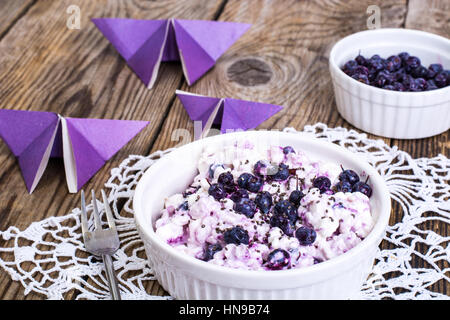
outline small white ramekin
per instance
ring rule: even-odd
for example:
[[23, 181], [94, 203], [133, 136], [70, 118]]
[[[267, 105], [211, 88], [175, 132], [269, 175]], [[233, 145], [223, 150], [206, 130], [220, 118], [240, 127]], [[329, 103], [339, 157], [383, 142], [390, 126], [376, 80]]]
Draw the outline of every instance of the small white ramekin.
[[[339, 146], [300, 134], [262, 131], [249, 131], [219, 135], [199, 140], [176, 149], [158, 161], [147, 170], [138, 183], [133, 200], [133, 205], [137, 229], [143, 241], [149, 264], [160, 284], [174, 297], [178, 299], [343, 299], [356, 297], [371, 269], [378, 246], [385, 233], [389, 218], [391, 205], [389, 192], [384, 181], [374, 168], [360, 159], [358, 155], [350, 152]], [[312, 157], [341, 164], [345, 167], [370, 176], [370, 183], [373, 189], [373, 194], [370, 200], [375, 223], [372, 231], [360, 244], [340, 256], [306, 268], [276, 271], [252, 271], [235, 269], [211, 264], [186, 255], [173, 248], [157, 236], [154, 230], [154, 223], [159, 216], [166, 197], [184, 191], [197, 173], [197, 164], [201, 153], [206, 147], [218, 150], [242, 140], [252, 142], [263, 148], [273, 145], [291, 146], [295, 149], [304, 151]]]
[[407, 139], [426, 138], [447, 131], [450, 127], [450, 86], [435, 90], [422, 92], [400, 92], [387, 90], [367, 85], [357, 81], [344, 73], [341, 68], [348, 60], [353, 59], [359, 54], [369, 58], [376, 53], [384, 58], [405, 51], [419, 58], [425, 67], [432, 63], [441, 63], [445, 69], [450, 69], [450, 39], [422, 31], [406, 29], [374, 29], [360, 32], [347, 36], [336, 43], [331, 50], [329, 60], [329, 67], [333, 83], [337, 107], [343, 118], [361, 130], [377, 135], [390, 138]]

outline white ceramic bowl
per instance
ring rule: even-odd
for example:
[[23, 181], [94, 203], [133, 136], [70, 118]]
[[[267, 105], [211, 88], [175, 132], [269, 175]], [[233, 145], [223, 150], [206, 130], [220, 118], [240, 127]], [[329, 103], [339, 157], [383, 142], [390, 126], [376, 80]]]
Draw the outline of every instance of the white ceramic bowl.
[[377, 29], [359, 32], [348, 36], [335, 43], [330, 53], [329, 66], [338, 110], [342, 117], [359, 129], [377, 135], [391, 138], [406, 139], [423, 138], [435, 135], [450, 129], [450, 86], [435, 90], [422, 92], [399, 92], [382, 89], [361, 83], [345, 74], [340, 68], [349, 60], [353, 59], [360, 53], [367, 58], [377, 53], [384, 58], [405, 51], [420, 58], [422, 65], [427, 66], [432, 63], [441, 63], [445, 69], [450, 69], [450, 40], [440, 36], [421, 31], [406, 29]]
[[[180, 299], [341, 299], [355, 297], [371, 269], [377, 248], [385, 233], [390, 213], [390, 197], [385, 183], [375, 169], [360, 159], [358, 155], [350, 152], [339, 146], [300, 134], [262, 131], [248, 131], [221, 135], [204, 139], [188, 144], [173, 151], [158, 161], [147, 170], [138, 183], [133, 200], [136, 225], [144, 244], [149, 263], [160, 285], [174, 297]], [[173, 248], [155, 234], [154, 224], [163, 206], [164, 198], [183, 191], [191, 184], [197, 172], [197, 162], [204, 147], [212, 146], [218, 150], [239, 140], [250, 141], [266, 148], [271, 145], [289, 145], [298, 150], [302, 150], [314, 158], [335, 162], [360, 173], [364, 172], [370, 175], [370, 182], [373, 188], [373, 194], [371, 198], [371, 207], [375, 222], [374, 228], [362, 242], [347, 252], [333, 259], [306, 268], [275, 271], [252, 271], [235, 269], [211, 264], [186, 255]]]

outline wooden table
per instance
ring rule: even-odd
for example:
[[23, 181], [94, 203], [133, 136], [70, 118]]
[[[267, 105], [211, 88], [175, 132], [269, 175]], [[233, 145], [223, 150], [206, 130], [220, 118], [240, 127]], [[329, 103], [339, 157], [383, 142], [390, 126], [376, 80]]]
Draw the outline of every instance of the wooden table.
[[[172, 141], [172, 131], [177, 128], [185, 128], [193, 132], [193, 124], [175, 95], [175, 89], [219, 97], [231, 97], [276, 104], [285, 106], [284, 110], [262, 124], [259, 128], [284, 128], [290, 126], [300, 130], [306, 125], [322, 122], [332, 127], [354, 128], [337, 113], [328, 66], [328, 55], [333, 43], [344, 36], [367, 28], [367, 6], [375, 4], [381, 8], [381, 27], [402, 27], [419, 29], [450, 37], [450, 2], [446, 0], [427, 1], [417, 0], [353, 1], [227, 0], [111, 1], [71, 0], [0, 0], [0, 100], [2, 108], [58, 112], [64, 116], [118, 119], [149, 120], [151, 124], [118, 153], [85, 185], [84, 189], [100, 189], [109, 177], [109, 172], [130, 154], [147, 154], [177, 145], [180, 141]], [[94, 17], [121, 17], [154, 19], [179, 18], [245, 22], [253, 24], [250, 30], [221, 57], [214, 68], [192, 86], [188, 87], [178, 63], [163, 63], [154, 89], [148, 90], [109, 43], [89, 20]], [[79, 205], [80, 195], [67, 192], [62, 160], [53, 159], [33, 195], [28, 194], [16, 159], [4, 143], [0, 143], [0, 231], [14, 225], [23, 230], [33, 222], [52, 216], [64, 215]], [[432, 157], [441, 153], [449, 157], [449, 132], [428, 139], [408, 140], [382, 139], [389, 145], [395, 145], [416, 157]], [[32, 293], [24, 297], [24, 290], [20, 283], [13, 281], [5, 271], [0, 270], [0, 299], [43, 299], [41, 295]], [[81, 11], [81, 29], [69, 29], [66, 24], [69, 15], [66, 11], [70, 5], [77, 5]], [[450, 295], [450, 285], [442, 281], [433, 285], [432, 290]], [[448, 226], [436, 222], [428, 226], [437, 232], [448, 236]], [[148, 293], [165, 294], [160, 286], [154, 282], [148, 284]], [[392, 223], [401, 218], [400, 207], [394, 206], [391, 219]], [[416, 266], [421, 265], [418, 260], [411, 263]], [[66, 299], [76, 298], [73, 292]]]

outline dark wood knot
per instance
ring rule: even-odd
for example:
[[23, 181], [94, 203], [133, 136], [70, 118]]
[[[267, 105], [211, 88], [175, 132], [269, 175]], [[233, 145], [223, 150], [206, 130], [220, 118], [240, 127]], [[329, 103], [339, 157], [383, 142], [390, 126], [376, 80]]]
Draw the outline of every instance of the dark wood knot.
[[267, 63], [257, 59], [251, 58], [246, 59], [238, 60], [229, 67], [227, 71], [228, 78], [232, 81], [236, 82], [244, 86], [254, 86], [264, 84], [270, 81], [272, 75], [272, 71]]

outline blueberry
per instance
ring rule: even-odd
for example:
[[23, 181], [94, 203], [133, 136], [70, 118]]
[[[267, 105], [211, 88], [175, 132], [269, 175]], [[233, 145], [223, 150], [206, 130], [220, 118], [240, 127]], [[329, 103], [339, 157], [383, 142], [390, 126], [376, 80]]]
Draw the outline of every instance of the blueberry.
[[416, 83], [420, 91], [422, 91], [426, 90], [427, 86], [427, 83], [425, 79], [421, 78], [417, 78], [416, 80], [415, 78], [415, 83]]
[[395, 91], [395, 87], [392, 85], [386, 85], [381, 88], [388, 90]]
[[394, 73], [393, 74], [394, 80], [397, 81], [401, 82], [406, 74], [406, 70], [405, 72], [404, 68], [401, 68]]
[[294, 223], [297, 219], [298, 218], [298, 214], [297, 209], [294, 204], [286, 200], [282, 200], [278, 202], [277, 202], [274, 207], [274, 215], [282, 216], [285, 215], [289, 220], [290, 221]]
[[435, 82], [433, 81], [435, 80], [429, 79], [431, 80], [427, 80], [427, 90], [434, 90], [439, 88], [437, 87]]
[[361, 181], [358, 181], [353, 187], [353, 192], [360, 192], [364, 194], [368, 197], [370, 198], [372, 194], [372, 189], [368, 184]]
[[394, 82], [393, 84], [395, 92], [396, 91], [402, 91], [400, 92], [406, 91], [406, 89], [404, 85], [402, 83], [398, 82]]
[[243, 173], [238, 177], [237, 182], [238, 186], [242, 188], [246, 189], [248, 181], [253, 175], [249, 173]]
[[410, 81], [408, 88], [407, 86], [408, 91], [414, 92], [418, 92], [421, 91], [420, 84], [420, 83], [415, 81], [417, 79], [413, 79], [415, 80], [411, 82]]
[[184, 201], [178, 208], [178, 210], [181, 210], [188, 211], [189, 209], [188, 201]]
[[435, 64], [430, 64], [428, 68], [427, 77], [427, 79], [431, 79], [435, 77], [437, 74], [438, 73], [443, 70], [443, 66], [441, 64], [437, 63]]
[[365, 84], [369, 84], [369, 77], [367, 75], [363, 74], [353, 74], [351, 77], [356, 80], [360, 82]]
[[304, 196], [303, 192], [300, 190], [296, 190], [292, 191], [289, 197], [289, 201], [297, 207], [301, 206], [300, 205], [300, 202], [301, 200]]
[[394, 71], [396, 71], [400, 69], [402, 65], [402, 59], [397, 55], [393, 55], [387, 58], [388, 63], [386, 65], [386, 69], [391, 72]]
[[234, 202], [236, 203], [237, 202], [241, 199], [244, 198], [249, 198], [249, 195], [247, 190], [243, 189], [238, 189], [231, 194], [230, 199]]
[[203, 254], [203, 261], [208, 261], [212, 259], [213, 259], [214, 254], [222, 250], [222, 246], [220, 244], [216, 243], [217, 244], [206, 244]]
[[421, 65], [421, 62], [419, 58], [414, 56], [409, 56], [406, 60], [404, 65], [406, 72], [410, 73], [413, 70], [417, 68]]
[[339, 177], [338, 177], [340, 181], [347, 181], [352, 185], [353, 185], [360, 180], [359, 176], [355, 171], [348, 169], [347, 170], [343, 170], [339, 175]]
[[368, 75], [369, 73], [369, 69], [367, 67], [363, 66], [357, 66], [354, 70], [354, 74], [363, 75], [361, 74]]
[[236, 189], [235, 182], [234, 184], [234, 179], [233, 175], [229, 172], [223, 172], [225, 173], [221, 173], [218, 178], [218, 183], [222, 185], [227, 193], [231, 193], [235, 191]]
[[255, 175], [259, 176], [263, 176], [266, 175], [267, 169], [266, 171], [267, 165], [268, 164], [264, 161], [262, 160], [255, 163], [253, 170]]
[[381, 57], [377, 54], [373, 55], [370, 59], [372, 61], [381, 61]]
[[223, 186], [223, 185], [216, 183], [214, 184], [212, 184], [208, 190], [209, 195], [213, 196], [215, 200], [216, 199], [218, 201], [226, 197], [227, 194]]
[[313, 182], [313, 187], [318, 188], [320, 191], [320, 193], [324, 193], [330, 189], [331, 183], [330, 179], [328, 177], [322, 176], [318, 176], [320, 177], [316, 177]]
[[295, 151], [291, 146], [287, 146], [283, 148], [283, 152], [284, 154], [295, 153]]
[[232, 228], [225, 231], [223, 235], [225, 243], [230, 244], [237, 244], [235, 245], [244, 244], [249, 244], [249, 236], [247, 231], [238, 226]]
[[405, 86], [406, 90], [408, 90], [411, 83], [413, 83], [415, 80], [411, 75], [407, 74], [405, 74], [402, 80], [402, 84]]
[[253, 217], [257, 209], [255, 204], [252, 199], [246, 198], [242, 198], [236, 202], [233, 207], [235, 211], [241, 214], [243, 214], [249, 218]]
[[423, 66], [419, 66], [411, 71], [411, 75], [416, 78], [426, 78], [428, 73], [428, 69], [427, 69]]
[[374, 81], [377, 75], [378, 71], [376, 69], [372, 68], [370, 68], [369, 71], [369, 73], [367, 77], [368, 77], [369, 82], [370, 82]]
[[376, 77], [375, 80], [376, 87], [377, 86], [381, 88], [385, 86], [386, 85], [388, 85], [393, 82], [394, 79], [392, 75], [387, 71], [380, 71]]
[[317, 234], [316, 233], [313, 229], [302, 226], [303, 227], [298, 228], [295, 233], [295, 236], [299, 241], [301, 245], [311, 245], [316, 239]]
[[405, 52], [402, 52], [398, 54], [398, 55], [402, 61], [403, 65], [405, 63], [407, 58], [409, 58], [410, 54], [409, 56], [409, 53]]
[[362, 66], [366, 66], [367, 64], [367, 59], [363, 56], [360, 54], [355, 58], [355, 60], [358, 64]]
[[347, 74], [352, 74], [354, 70], [358, 65], [358, 63], [354, 60], [350, 60], [346, 62], [343, 68], [343, 71]]
[[280, 214], [282, 215], [273, 215], [270, 219], [270, 223], [271, 227], [276, 227], [280, 228], [283, 232], [285, 234], [289, 236], [292, 236], [295, 230], [295, 228], [294, 223], [290, 220], [288, 216], [284, 214]]
[[446, 84], [447, 86], [450, 85], [450, 70], [443, 70], [442, 72], [446, 73], [447, 77], [446, 75], [447, 80], [447, 84]]
[[449, 81], [449, 76], [447, 72], [445, 71], [441, 71], [435, 76], [434, 81], [435, 83], [438, 88], [441, 88], [446, 86], [448, 81]]
[[234, 178], [231, 172], [223, 172], [225, 173], [221, 173], [218, 178], [218, 183], [222, 184], [223, 185], [234, 185]]
[[369, 68], [370, 68], [376, 71], [380, 71], [380, 70], [384, 69], [385, 66], [382, 60], [372, 60], [372, 57], [369, 63]]
[[246, 188], [248, 191], [256, 193], [256, 192], [260, 191], [261, 188], [263, 184], [263, 180], [258, 177], [254, 176], [253, 176], [248, 179]]
[[290, 264], [290, 257], [289, 253], [285, 250], [281, 249], [276, 249], [269, 253], [269, 254], [265, 263], [265, 265], [268, 269], [275, 270], [280, 270], [286, 267]]
[[262, 213], [267, 214], [270, 210], [271, 207], [273, 203], [271, 194], [269, 193], [270, 192], [265, 191], [258, 193], [258, 194], [255, 199], [255, 203], [256, 205]]
[[395, 72], [395, 70], [396, 70], [393, 62], [391, 61], [387, 61], [386, 66], [387, 67], [385, 67], [387, 71], [391, 72]]
[[272, 180], [277, 181], [282, 181], [286, 180], [289, 176], [289, 170], [288, 166], [282, 163], [278, 166], [278, 169], [276, 173], [271, 177]]
[[348, 192], [352, 192], [353, 187], [351, 183], [349, 181], [343, 180], [345, 181], [341, 181], [336, 185], [337, 191], [344, 192], [344, 193]]

